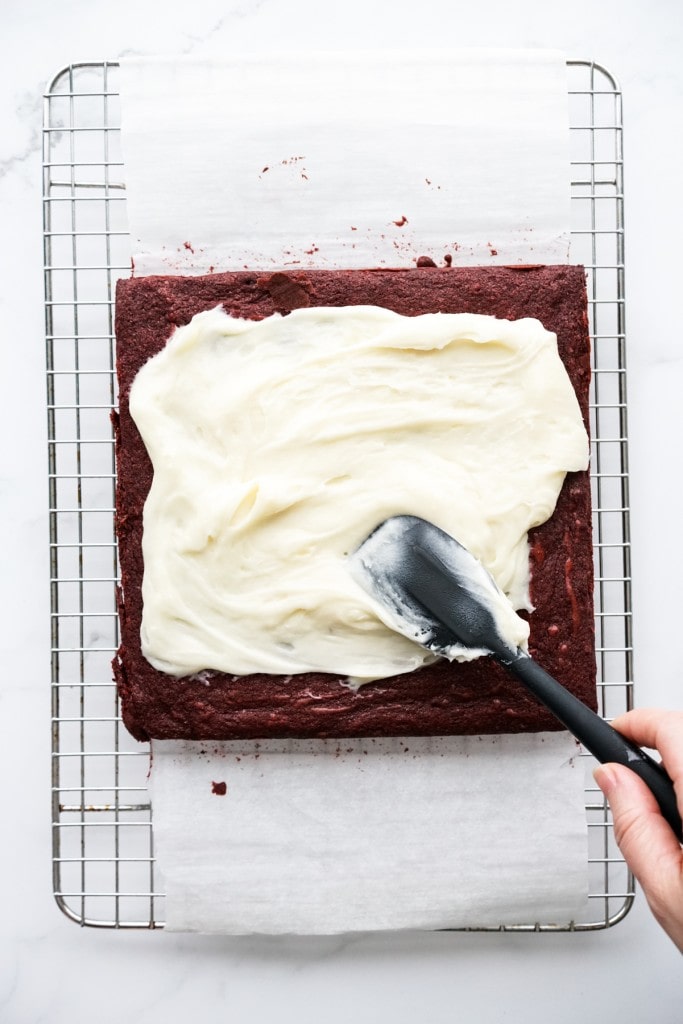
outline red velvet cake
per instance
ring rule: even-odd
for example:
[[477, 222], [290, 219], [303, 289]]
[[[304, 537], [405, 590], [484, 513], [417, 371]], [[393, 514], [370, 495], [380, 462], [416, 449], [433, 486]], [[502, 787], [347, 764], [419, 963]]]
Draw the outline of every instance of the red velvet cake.
[[[557, 335], [559, 352], [576, 391], [585, 422], [588, 427], [589, 345], [584, 271], [581, 267], [559, 266], [437, 268], [424, 266], [409, 270], [301, 271], [271, 273], [236, 272], [198, 277], [135, 277], [118, 283], [116, 302], [117, 365], [121, 408], [116, 416], [117, 492], [116, 524], [121, 568], [119, 603], [121, 642], [114, 664], [125, 724], [136, 738], [234, 739], [239, 738], [389, 736], [507, 733], [559, 729], [559, 723], [501, 668], [487, 658], [464, 664], [441, 661], [418, 671], [370, 683], [353, 692], [339, 677], [314, 673], [288, 677], [261, 675], [237, 677], [213, 671], [180, 679], [156, 670], [141, 654], [142, 511], [152, 478], [151, 464], [128, 407], [129, 390], [140, 367], [163, 347], [175, 327], [188, 323], [196, 313], [221, 305], [231, 315], [254, 320], [306, 306], [380, 305], [407, 316], [435, 312], [486, 314], [512, 320], [532, 316]], [[587, 472], [568, 474], [552, 519], [530, 533], [532, 602], [530, 652], [551, 673], [589, 706], [596, 707], [590, 480]]]

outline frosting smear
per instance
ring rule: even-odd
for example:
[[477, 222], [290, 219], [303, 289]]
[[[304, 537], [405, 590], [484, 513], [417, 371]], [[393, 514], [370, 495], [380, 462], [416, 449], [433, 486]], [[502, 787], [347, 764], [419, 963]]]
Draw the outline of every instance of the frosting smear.
[[165, 348], [139, 371], [130, 393], [130, 409], [152, 461], [155, 476], [144, 509], [142, 650], [152, 666], [177, 677], [212, 668], [240, 676], [260, 672], [283, 675], [315, 671], [341, 673], [358, 682], [407, 672], [431, 659], [427, 652], [383, 623], [376, 602], [351, 577], [345, 559], [381, 521], [399, 513], [423, 517], [455, 536], [481, 560], [516, 609], [530, 609], [527, 531], [551, 516], [566, 473], [587, 467], [588, 441], [576, 396], [557, 352], [556, 338], [535, 319], [508, 321], [475, 314], [429, 314], [407, 317], [376, 306], [310, 307], [256, 321], [232, 318], [219, 308], [199, 314], [173, 334]]

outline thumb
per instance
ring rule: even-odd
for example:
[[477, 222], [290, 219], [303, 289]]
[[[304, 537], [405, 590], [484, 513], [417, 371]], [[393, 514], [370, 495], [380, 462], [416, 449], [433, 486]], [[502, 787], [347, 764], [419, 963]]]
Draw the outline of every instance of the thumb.
[[596, 781], [609, 801], [613, 818], [615, 839], [627, 863], [642, 887], [655, 915], [660, 919], [665, 916], [672, 901], [680, 901], [683, 896], [681, 848], [673, 832], [661, 814], [655, 798], [644, 782], [632, 770], [617, 764], [598, 766], [594, 773]]

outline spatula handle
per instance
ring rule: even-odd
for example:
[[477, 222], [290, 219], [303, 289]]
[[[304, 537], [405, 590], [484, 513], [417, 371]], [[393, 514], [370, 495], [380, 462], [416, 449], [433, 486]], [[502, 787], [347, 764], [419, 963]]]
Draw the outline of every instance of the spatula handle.
[[527, 687], [601, 763], [614, 762], [624, 765], [641, 777], [649, 787], [658, 802], [662, 814], [671, 827], [679, 841], [683, 841], [683, 826], [672, 781], [662, 766], [636, 745], [629, 741], [566, 689], [526, 654], [521, 653], [517, 659], [503, 662]]

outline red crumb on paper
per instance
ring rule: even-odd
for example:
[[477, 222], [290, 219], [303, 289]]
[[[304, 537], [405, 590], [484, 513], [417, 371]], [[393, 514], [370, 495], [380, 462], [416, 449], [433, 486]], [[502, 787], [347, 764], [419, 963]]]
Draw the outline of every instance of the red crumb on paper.
[[444, 262], [449, 268], [452, 264], [453, 257], [450, 253], [446, 253], [444, 257]]
[[212, 787], [212, 794], [220, 796], [226, 795], [227, 791], [227, 785], [225, 781], [212, 781], [211, 785]]
[[429, 267], [436, 268], [437, 264], [435, 262], [431, 257], [427, 256], [421, 256], [417, 258], [416, 265], [418, 267]]
[[183, 247], [194, 254], [194, 249], [192, 245], [189, 241], [184, 241], [183, 243]]
[[269, 166], [267, 165], [262, 168], [261, 174], [268, 172], [269, 168]]
[[408, 221], [407, 217], [403, 214], [400, 219], [392, 221], [398, 227], [403, 227]]

